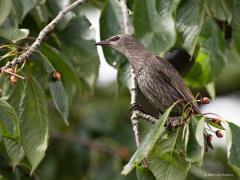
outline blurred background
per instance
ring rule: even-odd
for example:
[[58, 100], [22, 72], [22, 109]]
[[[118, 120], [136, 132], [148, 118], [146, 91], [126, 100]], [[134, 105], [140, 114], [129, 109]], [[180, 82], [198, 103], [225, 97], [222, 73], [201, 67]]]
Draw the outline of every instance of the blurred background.
[[[49, 129], [50, 133], [49, 144], [45, 157], [39, 166], [31, 177], [29, 176], [28, 163], [25, 158], [21, 161], [20, 166], [17, 166], [13, 172], [11, 161], [8, 157], [3, 142], [0, 146], [1, 151], [0, 156], [0, 174], [7, 179], [15, 179], [72, 180], [81, 179], [86, 180], [90, 179], [105, 180], [136, 179], [135, 170], [126, 176], [121, 176], [120, 173], [122, 169], [136, 149], [130, 118], [129, 109], [130, 95], [127, 88], [129, 79], [126, 74], [128, 71], [123, 68], [126, 77], [122, 80], [117, 69], [108, 64], [104, 57], [101, 47], [94, 47], [94, 42], [100, 40], [100, 34], [99, 19], [101, 14], [101, 10], [105, 7], [107, 2], [103, 0], [91, 0], [88, 4], [84, 5], [73, 13], [69, 13], [57, 28], [57, 31], [50, 36], [47, 43], [64, 53], [69, 59], [73, 61], [75, 66], [79, 65], [78, 73], [83, 82], [80, 89], [74, 90], [70, 97], [71, 101], [69, 116], [69, 125], [65, 124], [50, 98], [48, 102], [49, 106]], [[202, 113], [216, 113], [224, 119], [240, 125], [240, 114], [239, 110], [240, 106], [240, 58], [232, 50], [227, 50], [228, 62], [223, 68], [221, 72], [214, 80], [214, 86], [210, 83], [205, 87], [192, 88], [195, 95], [199, 92], [204, 96], [209, 96], [209, 91], [212, 96], [217, 96], [209, 104], [201, 107]], [[206, 153], [202, 167], [194, 166], [190, 169], [187, 179], [191, 180], [202, 179], [224, 179], [233, 179], [232, 174], [236, 179], [236, 175], [227, 164], [226, 145], [225, 135], [221, 139], [216, 137], [213, 132], [213, 143], [214, 149]], [[29, 1], [30, 5], [26, 3], [22, 9], [22, 18], [16, 22], [19, 29], [25, 28], [30, 30], [28, 37], [36, 37], [40, 29], [56, 15], [58, 11], [71, 2], [67, 0], [56, 1], [54, 0]], [[184, 77], [187, 76], [193, 66], [195, 59], [191, 60], [187, 52], [182, 50], [177, 49], [170, 52], [170, 56], [165, 54], [168, 60], [181, 72]], [[13, 22], [12, 18], [16, 20], [16, 15], [19, 11], [20, 7], [18, 2], [13, 0], [12, 2], [15, 9], [15, 16], [8, 18], [0, 28], [9, 27]], [[142, 121], [140, 124], [141, 131], [141, 135], [144, 136], [152, 125]], [[19, 42], [22, 46], [32, 44], [31, 38], [24, 38]], [[7, 37], [0, 31], [0, 44], [8, 42]], [[80, 22], [76, 25], [78, 18], [84, 19], [84, 23]], [[227, 174], [220, 176], [213, 176], [210, 174]], [[128, 1], [130, 10], [133, 1]], [[118, 66], [125, 66], [123, 63]], [[46, 91], [49, 98], [49, 91]], [[35, 76], [39, 76], [37, 71]]]

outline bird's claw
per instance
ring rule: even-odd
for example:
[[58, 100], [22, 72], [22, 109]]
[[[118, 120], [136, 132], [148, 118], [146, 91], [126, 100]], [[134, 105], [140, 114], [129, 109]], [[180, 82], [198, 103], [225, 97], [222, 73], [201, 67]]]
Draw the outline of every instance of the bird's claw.
[[165, 125], [166, 128], [170, 131], [174, 130], [173, 129], [173, 128], [177, 128], [181, 126], [182, 124], [183, 126], [182, 120], [181, 122], [181, 117], [170, 117], [167, 121]]
[[143, 112], [143, 108], [140, 104], [136, 103], [134, 103], [130, 105], [129, 111], [131, 114], [134, 110], [138, 110], [142, 112]]

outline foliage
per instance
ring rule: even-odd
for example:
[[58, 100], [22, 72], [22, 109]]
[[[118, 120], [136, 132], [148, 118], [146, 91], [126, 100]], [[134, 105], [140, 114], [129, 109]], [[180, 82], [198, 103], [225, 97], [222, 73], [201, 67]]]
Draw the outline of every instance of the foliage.
[[[129, 95], [123, 93], [116, 99], [117, 103], [109, 99], [114, 97], [114, 87], [96, 88], [96, 81], [98, 77], [99, 63], [97, 51], [94, 42], [94, 32], [91, 28], [91, 22], [86, 14], [89, 10], [102, 11], [99, 21], [101, 39], [105, 39], [113, 35], [123, 32], [123, 18], [118, 0], [99, 1], [91, 0], [88, 5], [84, 4], [64, 17], [37, 52], [21, 65], [8, 70], [23, 76], [25, 80], [2, 72], [0, 79], [1, 94], [0, 103], [0, 179], [27, 179], [30, 172], [33, 178], [39, 176], [45, 179], [75, 179], [79, 177], [87, 179], [132, 179], [137, 177], [130, 171], [136, 167], [138, 179], [185, 179], [189, 171], [193, 175], [198, 165], [204, 164], [204, 124], [220, 129], [225, 129], [220, 125], [202, 116], [191, 117], [187, 126], [179, 128], [172, 132], [166, 131], [164, 125], [173, 106], [160, 117], [160, 121], [152, 128], [143, 127], [147, 133], [140, 146], [130, 159], [128, 151], [134, 151], [134, 143], [131, 129], [127, 114]], [[149, 49], [158, 54], [164, 56], [166, 52], [172, 49], [183, 49], [191, 55], [193, 65], [186, 73], [184, 79], [187, 85], [193, 88], [207, 88], [210, 94], [214, 94], [214, 84], [223, 71], [232, 62], [233, 56], [239, 60], [240, 52], [240, 2], [236, 0], [223, 1], [187, 0], [127, 0], [130, 11], [130, 26], [134, 36]], [[51, 0], [0, 0], [0, 66], [4, 65], [25, 51], [33, 42], [42, 28], [57, 15], [58, 11], [70, 4], [70, 0], [55, 1]], [[236, 174], [240, 175], [239, 143], [238, 139], [240, 127], [230, 122], [225, 122], [227, 137], [227, 154], [228, 162]], [[111, 49], [103, 48], [106, 61], [118, 71], [118, 89], [124, 92], [129, 84], [129, 68], [127, 60], [121, 55]], [[139, 165], [145, 157], [148, 161], [150, 168], [144, 168]], [[131, 174], [127, 176], [119, 176], [124, 163], [129, 159], [129, 163], [124, 167], [122, 174]], [[14, 173], [10, 172], [9, 167], [14, 168]], [[54, 77], [53, 73], [58, 73], [58, 77]]]

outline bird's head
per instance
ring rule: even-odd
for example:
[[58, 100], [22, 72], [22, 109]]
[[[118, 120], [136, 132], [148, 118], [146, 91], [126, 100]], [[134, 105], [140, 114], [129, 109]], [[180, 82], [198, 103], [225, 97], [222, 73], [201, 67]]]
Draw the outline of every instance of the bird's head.
[[106, 46], [108, 46], [124, 54], [125, 54], [137, 44], [136, 40], [130, 35], [126, 34], [119, 34], [105, 40], [95, 43], [95, 45]]

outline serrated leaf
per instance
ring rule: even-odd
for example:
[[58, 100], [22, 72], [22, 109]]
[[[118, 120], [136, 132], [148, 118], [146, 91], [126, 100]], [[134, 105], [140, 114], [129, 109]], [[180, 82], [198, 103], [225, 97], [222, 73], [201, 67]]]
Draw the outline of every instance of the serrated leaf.
[[24, 150], [26, 156], [32, 166], [31, 173], [33, 172], [43, 158], [47, 147], [48, 135], [48, 118], [47, 103], [45, 98], [44, 93], [40, 85], [33, 77], [29, 77], [26, 85], [24, 89], [24, 94], [21, 101], [20, 108], [20, 120], [21, 118], [20, 126], [21, 136], [20, 143]]
[[9, 80], [8, 77], [6, 77], [3, 84], [2, 89], [2, 98], [6, 101], [13, 107], [17, 114], [18, 116], [19, 114], [19, 107], [21, 99], [23, 92], [23, 90], [25, 82], [23, 81], [17, 81], [16, 84], [13, 85]]
[[204, 117], [192, 117], [188, 125], [185, 138], [185, 146], [186, 152], [185, 150], [186, 160], [192, 163], [198, 163], [200, 166], [202, 163], [204, 152], [204, 123], [205, 125]]
[[13, 166], [14, 169], [20, 162], [24, 156], [24, 152], [22, 146], [14, 141], [10, 139], [4, 138], [3, 140], [5, 148], [6, 148], [6, 151], [8, 155], [12, 162]]
[[[104, 7], [101, 14], [100, 19], [100, 34], [101, 40], [104, 40], [108, 38], [117, 34], [123, 33], [123, 18], [120, 6], [118, 0], [109, 0]], [[103, 47], [103, 50], [106, 61], [112, 66], [116, 68], [118, 65], [127, 61], [125, 57], [111, 48], [105, 47]]]
[[[146, 47], [150, 49], [154, 52], [160, 54], [158, 53], [163, 53], [168, 50], [174, 45], [176, 40], [176, 36], [174, 22], [171, 15], [176, 6], [177, 2], [175, 1], [171, 1], [171, 3], [165, 3], [161, 4], [165, 7], [159, 6], [158, 5], [158, 9], [160, 13], [159, 15], [156, 8], [156, 0], [150, 0], [152, 1], [144, 0], [138, 0], [135, 4], [134, 10], [133, 21], [135, 32], [137, 39], [141, 41], [145, 46]], [[166, 7], [169, 11], [165, 10]]]
[[[20, 102], [22, 96], [22, 92], [24, 87], [24, 83], [26, 82], [20, 81], [16, 81], [18, 82], [14, 85], [12, 85], [8, 78], [5, 78], [5, 80], [2, 87], [2, 98], [10, 104], [15, 110], [18, 116], [19, 112], [19, 108]], [[21, 160], [24, 156], [24, 153], [22, 148], [20, 144], [11, 139], [3, 138], [3, 142], [7, 153], [12, 163], [14, 169], [16, 165], [18, 165]]]
[[162, 0], [156, 0], [156, 8], [160, 16], [172, 16], [172, 14], [176, 9], [178, 5], [178, 3], [182, 0], [170, 0], [166, 1]]
[[0, 97], [0, 135], [4, 137], [12, 139], [18, 141], [19, 139], [20, 134], [19, 127], [19, 119], [15, 111], [11, 105], [2, 99]]
[[228, 23], [230, 23], [232, 18], [232, 14], [231, 7], [232, 0], [209, 0], [211, 1], [206, 1], [207, 5], [213, 16], [220, 20], [224, 21], [228, 21]]
[[12, 28], [9, 28], [5, 29], [0, 29], [0, 36], [5, 38], [15, 43], [16, 42], [27, 37], [29, 33], [29, 30], [27, 29], [22, 29]]
[[60, 113], [64, 120], [67, 125], [69, 124], [68, 119], [69, 111], [68, 96], [65, 90], [61, 80], [54, 80], [52, 76], [54, 71], [56, 71], [55, 69], [44, 55], [40, 53], [40, 54], [43, 59], [43, 65], [45, 70], [47, 74], [47, 78], [50, 91], [53, 101], [59, 113]]
[[183, 149], [182, 134], [182, 129], [178, 128], [173, 132], [169, 132], [164, 136], [166, 137], [159, 138], [152, 150], [148, 159], [150, 166], [150, 170], [152, 171], [156, 178], [156, 180], [171, 180], [176, 178], [181, 180], [186, 178], [187, 172], [190, 167], [190, 163], [186, 162], [185, 158], [180, 154]]
[[240, 175], [240, 155], [239, 157], [240, 151], [240, 146], [239, 142], [240, 132], [240, 127], [230, 122], [226, 122], [225, 125], [226, 125], [227, 147], [227, 152], [228, 162], [229, 164], [238, 175], [239, 177]]
[[5, 21], [9, 14], [11, 10], [12, 6], [11, 0], [0, 0], [0, 25]]
[[197, 41], [199, 33], [200, 34], [203, 22], [204, 16], [204, 5], [205, 1], [201, 0], [182, 0], [178, 7], [176, 15], [176, 26], [177, 30], [179, 33], [179, 38], [180, 44], [183, 48], [187, 50], [189, 54], [193, 54]]
[[137, 149], [136, 151], [131, 158], [127, 165], [125, 165], [121, 173], [121, 174], [126, 175], [137, 165], [145, 158], [148, 157], [148, 156], [152, 149], [159, 137], [162, 137], [166, 132], [166, 130], [164, 126], [171, 111], [174, 106], [172, 106], [166, 110], [165, 113], [161, 116], [159, 120], [156, 124], [150, 131], [143, 140], [143, 141]]
[[137, 179], [140, 180], [155, 180], [155, 178], [152, 172], [148, 169], [144, 167], [140, 166], [136, 166]]
[[198, 54], [196, 58], [196, 61], [192, 68], [185, 78], [187, 84], [193, 87], [197, 88], [205, 86], [210, 82], [214, 80], [221, 72], [222, 70], [225, 66], [227, 61], [226, 54], [226, 47], [223, 35], [221, 31], [216, 23], [211, 17], [207, 17], [200, 35], [200, 48]]

